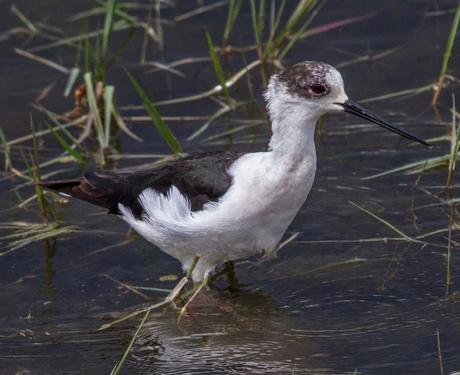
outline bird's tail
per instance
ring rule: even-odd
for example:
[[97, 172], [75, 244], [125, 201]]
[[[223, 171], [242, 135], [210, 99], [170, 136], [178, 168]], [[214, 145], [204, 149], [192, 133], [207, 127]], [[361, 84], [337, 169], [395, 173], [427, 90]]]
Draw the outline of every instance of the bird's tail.
[[82, 180], [80, 179], [70, 179], [68, 180], [60, 180], [42, 181], [38, 183], [39, 186], [65, 194], [73, 196], [73, 189], [79, 186]]
[[77, 179], [59, 180], [41, 181], [38, 185], [48, 189], [53, 190], [65, 196], [71, 196], [76, 198], [109, 210], [112, 213], [118, 213], [118, 208], [112, 206], [107, 198], [107, 193], [102, 189], [96, 188], [87, 177], [93, 174], [86, 174], [85, 177]]

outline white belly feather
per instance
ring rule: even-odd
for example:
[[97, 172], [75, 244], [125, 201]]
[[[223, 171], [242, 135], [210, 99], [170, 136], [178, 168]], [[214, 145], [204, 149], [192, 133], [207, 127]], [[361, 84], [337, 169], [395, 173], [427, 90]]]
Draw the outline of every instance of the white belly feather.
[[167, 253], [181, 261], [185, 270], [189, 268], [195, 256], [200, 256], [200, 260], [195, 268], [192, 276], [196, 282], [227, 261], [245, 258], [263, 252], [273, 251], [308, 195], [314, 178], [316, 163], [314, 152], [290, 165], [283, 164], [280, 160], [274, 160], [271, 152], [246, 154], [236, 161], [229, 171], [233, 178], [232, 186], [217, 202], [206, 204], [201, 211], [192, 212], [189, 201], [173, 186], [166, 196], [161, 194], [150, 188], [143, 191], [139, 199], [145, 212], [141, 220], [136, 219], [129, 209], [120, 204], [119, 208], [125, 220], [141, 235]]

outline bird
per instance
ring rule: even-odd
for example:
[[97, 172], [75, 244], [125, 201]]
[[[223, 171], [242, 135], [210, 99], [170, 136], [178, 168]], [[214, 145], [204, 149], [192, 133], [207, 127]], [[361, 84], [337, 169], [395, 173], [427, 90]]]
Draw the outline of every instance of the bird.
[[264, 93], [272, 132], [266, 151], [246, 153], [234, 151], [224, 151], [197, 153], [144, 170], [130, 171], [100, 171], [88, 172], [78, 179], [42, 181], [42, 186], [99, 206], [120, 217], [145, 239], [181, 262], [184, 272], [190, 273], [194, 283], [207, 280], [228, 262], [249, 258], [258, 255], [272, 255], [287, 229], [305, 202], [314, 182], [316, 167], [316, 155], [314, 139], [315, 127], [320, 117], [327, 113], [347, 113], [360, 117], [408, 139], [424, 145], [428, 143], [397, 128], [348, 98], [341, 74], [332, 66], [324, 62], [304, 61], [273, 74]]

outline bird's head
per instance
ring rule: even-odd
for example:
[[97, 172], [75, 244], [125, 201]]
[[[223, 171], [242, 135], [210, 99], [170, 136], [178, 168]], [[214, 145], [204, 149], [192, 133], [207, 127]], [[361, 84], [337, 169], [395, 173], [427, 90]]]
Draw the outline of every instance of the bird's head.
[[326, 63], [311, 61], [307, 61], [293, 65], [272, 76], [267, 90], [265, 94], [272, 117], [280, 116], [284, 117], [286, 111], [295, 111], [313, 113], [318, 117], [324, 114], [332, 112], [346, 112], [367, 120], [413, 141], [428, 145], [426, 142], [396, 128], [371, 112], [349, 99], [345, 92], [342, 76], [334, 67]]

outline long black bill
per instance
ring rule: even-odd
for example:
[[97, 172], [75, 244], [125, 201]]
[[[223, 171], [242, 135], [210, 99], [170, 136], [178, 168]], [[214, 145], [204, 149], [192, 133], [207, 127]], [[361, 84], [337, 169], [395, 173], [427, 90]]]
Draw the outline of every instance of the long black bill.
[[334, 103], [343, 107], [345, 112], [355, 115], [385, 128], [401, 136], [413, 141], [423, 144], [424, 145], [429, 146], [431, 145], [424, 141], [401, 130], [396, 128], [377, 116], [373, 114], [361, 106], [350, 100], [345, 101], [347, 102], [341, 103]]

